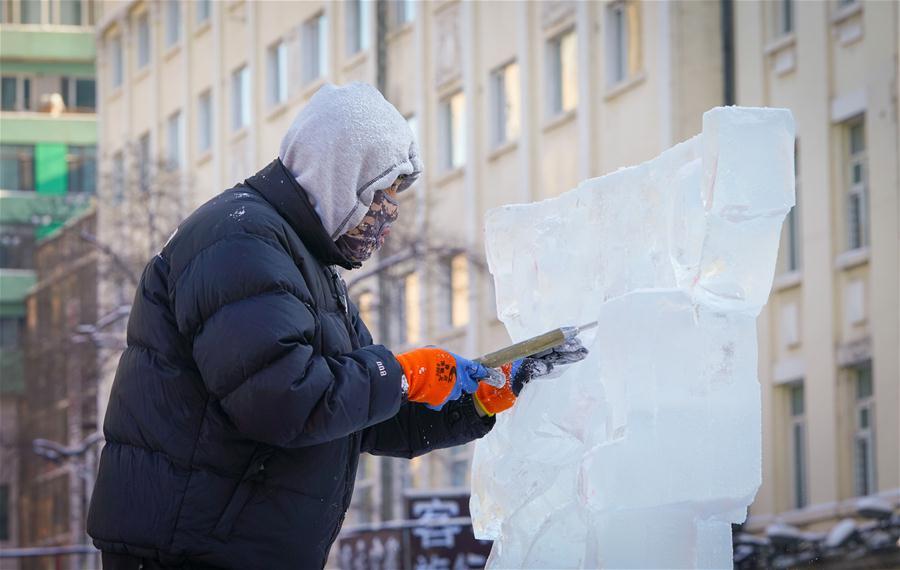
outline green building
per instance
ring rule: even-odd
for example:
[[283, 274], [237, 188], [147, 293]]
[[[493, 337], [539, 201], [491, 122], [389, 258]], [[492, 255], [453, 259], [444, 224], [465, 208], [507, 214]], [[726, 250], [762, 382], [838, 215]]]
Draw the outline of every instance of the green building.
[[17, 432], [17, 412], [24, 385], [22, 342], [27, 321], [24, 297], [35, 282], [34, 259], [35, 244], [58, 229], [66, 220], [89, 206], [97, 184], [97, 146], [94, 19], [94, 0], [1, 0], [0, 5], [0, 423], [5, 435], [0, 453], [0, 494], [0, 548], [17, 545], [16, 511], [17, 493], [16, 476], [21, 453], [30, 453], [24, 443], [12, 444], [11, 431]]

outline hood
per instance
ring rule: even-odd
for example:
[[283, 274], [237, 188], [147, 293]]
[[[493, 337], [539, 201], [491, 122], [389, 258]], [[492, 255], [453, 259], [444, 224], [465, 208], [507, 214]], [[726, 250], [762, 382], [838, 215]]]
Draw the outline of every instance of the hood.
[[279, 158], [307, 194], [331, 239], [335, 240], [361, 222], [370, 207], [375, 191], [389, 188], [399, 175], [406, 175], [400, 191], [409, 187], [421, 173], [422, 165], [412, 132], [403, 116], [370, 84], [352, 83], [341, 87], [329, 84], [321, 87], [298, 114], [281, 142]]

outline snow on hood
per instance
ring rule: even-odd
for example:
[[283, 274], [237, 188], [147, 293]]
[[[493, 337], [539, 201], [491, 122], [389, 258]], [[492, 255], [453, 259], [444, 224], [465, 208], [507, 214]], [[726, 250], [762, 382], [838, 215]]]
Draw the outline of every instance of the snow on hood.
[[422, 172], [422, 165], [412, 131], [403, 116], [373, 86], [362, 83], [352, 83], [344, 86], [325, 85], [317, 91], [308, 103], [298, 114], [281, 142], [279, 157], [309, 196], [326, 230], [332, 238], [336, 239], [360, 223], [371, 205], [375, 191], [389, 188], [400, 175], [406, 176], [399, 190], [407, 189]]

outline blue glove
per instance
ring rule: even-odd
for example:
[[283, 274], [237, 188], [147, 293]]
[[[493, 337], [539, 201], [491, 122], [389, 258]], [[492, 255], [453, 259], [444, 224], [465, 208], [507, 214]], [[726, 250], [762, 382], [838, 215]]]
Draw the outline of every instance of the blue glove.
[[447, 402], [459, 399], [463, 393], [468, 394], [474, 393], [477, 389], [479, 384], [479, 380], [485, 378], [492, 376], [491, 371], [484, 366], [455, 354], [447, 352], [455, 359], [456, 365], [456, 381], [447, 399], [442, 403], [438, 405], [427, 405], [427, 407], [433, 410], [440, 410]]

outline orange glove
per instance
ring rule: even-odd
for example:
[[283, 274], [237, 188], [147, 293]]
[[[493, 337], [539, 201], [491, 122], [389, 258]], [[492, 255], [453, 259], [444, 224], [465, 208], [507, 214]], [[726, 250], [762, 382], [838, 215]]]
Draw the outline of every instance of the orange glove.
[[473, 393], [478, 386], [478, 379], [489, 377], [490, 373], [484, 366], [439, 348], [428, 347], [413, 350], [396, 357], [402, 369], [407, 382], [406, 391], [408, 401], [428, 404], [433, 409], [439, 410], [447, 401], [458, 399], [464, 393]]
[[512, 388], [512, 363], [502, 365], [501, 370], [506, 378], [506, 382], [502, 388], [497, 388], [486, 383], [481, 383], [475, 393], [474, 399], [476, 403], [487, 415], [491, 416], [510, 408], [514, 405], [517, 397]]

